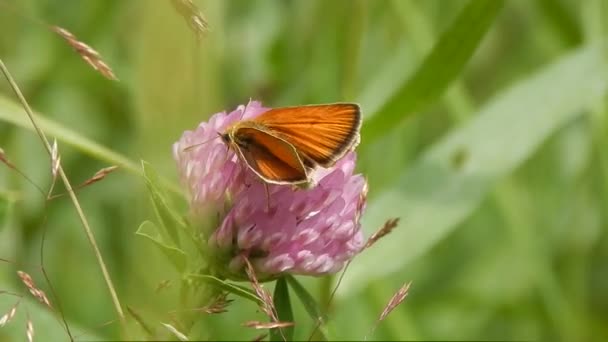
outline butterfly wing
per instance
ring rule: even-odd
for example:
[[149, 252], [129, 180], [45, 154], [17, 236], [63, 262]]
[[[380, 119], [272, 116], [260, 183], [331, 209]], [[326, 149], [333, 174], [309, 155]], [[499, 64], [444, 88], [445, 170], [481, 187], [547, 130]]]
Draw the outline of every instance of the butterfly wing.
[[234, 141], [237, 146], [237, 152], [250, 168], [261, 178], [268, 183], [281, 184], [296, 184], [308, 182], [308, 174], [306, 169], [293, 146], [284, 140], [269, 134], [259, 129], [252, 127], [239, 127], [235, 130], [234, 137]]
[[292, 107], [275, 108], [267, 111], [253, 120], [266, 128], [273, 134], [292, 144], [308, 166], [312, 166], [310, 160], [325, 167], [331, 166], [349, 150], [355, 147], [359, 142], [359, 132], [361, 124], [360, 110], [358, 105], [349, 103], [338, 103], [334, 104], [311, 105]]

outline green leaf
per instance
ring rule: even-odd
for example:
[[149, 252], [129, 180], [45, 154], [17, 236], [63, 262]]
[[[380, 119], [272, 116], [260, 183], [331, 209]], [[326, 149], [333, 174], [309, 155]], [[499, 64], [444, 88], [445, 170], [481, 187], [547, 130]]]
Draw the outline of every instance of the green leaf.
[[[277, 279], [277, 280], [273, 297], [274, 305], [277, 312], [279, 322], [294, 322], [294, 317], [291, 305], [287, 283], [284, 277]], [[292, 341], [294, 333], [294, 326], [291, 326], [283, 328], [275, 329], [270, 329], [270, 341], [283, 341], [283, 337], [288, 341]]]
[[[38, 114], [34, 114], [38, 124], [47, 135], [57, 138], [58, 141], [73, 147], [86, 154], [92, 157], [117, 166], [134, 174], [141, 175], [140, 170], [135, 163], [125, 156], [109, 149], [50, 119]], [[20, 127], [34, 131], [34, 128], [20, 105], [0, 94], [0, 120], [14, 125]], [[180, 187], [174, 183], [168, 180], [163, 178], [162, 183], [171, 191], [177, 193], [181, 193]]]
[[541, 14], [543, 14], [548, 22], [551, 29], [566, 43], [573, 46], [582, 43], [582, 33], [578, 23], [576, 14], [561, 1], [549, 0], [537, 0], [533, 2], [539, 7]]
[[362, 223], [369, 235], [390, 217], [402, 217], [401, 223], [388, 238], [380, 240], [372, 249], [361, 254], [351, 265], [339, 289], [339, 294], [352, 294], [373, 279], [398, 271], [414, 259], [427, 251], [474, 211], [494, 184], [531, 156], [542, 142], [558, 129], [584, 111], [589, 104], [601, 98], [607, 88], [606, 66], [598, 45], [579, 49], [548, 66], [497, 95], [468, 122], [450, 133], [424, 153], [400, 179], [392, 189], [378, 195], [362, 218]]
[[168, 203], [167, 198], [160, 185], [159, 179], [157, 174], [149, 163], [145, 161], [142, 161], [142, 166], [144, 178], [151, 197], [156, 214], [165, 232], [172, 240], [175, 245], [180, 246], [179, 234], [177, 227], [185, 228], [185, 224], [175, 210], [170, 207]]
[[217, 288], [228, 292], [253, 302], [257, 305], [262, 303], [261, 299], [256, 295], [254, 291], [245, 287], [235, 284], [229, 282], [210, 275], [188, 274], [186, 279], [202, 281]]
[[327, 318], [322, 311], [314, 298], [306, 289], [296, 278], [291, 275], [287, 275], [286, 278], [289, 284], [296, 294], [304, 306], [304, 307], [311, 318], [314, 322], [321, 320], [322, 322], [326, 322]]
[[185, 271], [187, 263], [187, 257], [185, 252], [171, 244], [165, 241], [162, 236], [158, 231], [158, 227], [153, 223], [149, 221], [144, 221], [140, 226], [136, 232], [137, 235], [143, 236], [149, 239], [154, 242], [167, 257], [177, 269], [181, 272]]
[[297, 296], [312, 320], [315, 324], [319, 323], [319, 328], [317, 333], [319, 338], [326, 341], [326, 333], [324, 332], [323, 325], [327, 322], [328, 318], [323, 312], [314, 298], [306, 289], [296, 278], [291, 275], [287, 275], [285, 278]]
[[460, 13], [454, 21], [443, 33], [430, 53], [409, 80], [402, 85], [395, 93], [377, 112], [369, 113], [367, 120], [362, 129], [362, 142], [367, 144], [382, 136], [396, 126], [410, 115], [435, 101], [462, 71], [496, 18], [504, 4], [504, 0], [471, 0]]

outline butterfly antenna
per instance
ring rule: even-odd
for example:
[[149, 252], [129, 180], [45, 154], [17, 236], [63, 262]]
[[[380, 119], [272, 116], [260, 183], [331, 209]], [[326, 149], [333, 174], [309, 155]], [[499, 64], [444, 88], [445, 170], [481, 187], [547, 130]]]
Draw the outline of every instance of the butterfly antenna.
[[183, 151], [183, 152], [187, 152], [201, 145], [205, 144], [218, 138], [219, 137], [221, 137], [221, 135], [218, 131], [218, 135], [217, 137], [211, 138], [202, 142], [194, 144], [184, 148]]

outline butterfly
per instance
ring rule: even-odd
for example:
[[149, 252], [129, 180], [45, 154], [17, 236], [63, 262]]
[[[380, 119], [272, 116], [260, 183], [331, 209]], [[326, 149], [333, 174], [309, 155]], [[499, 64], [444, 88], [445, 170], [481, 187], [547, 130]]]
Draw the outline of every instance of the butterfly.
[[273, 108], [252, 119], [240, 120], [227, 127], [224, 132], [219, 134], [224, 143], [235, 151], [241, 161], [262, 180], [269, 184], [289, 184], [304, 187], [311, 184], [311, 172], [319, 166], [326, 168], [331, 167], [349, 151], [354, 149], [360, 143], [361, 114], [359, 105], [352, 103], [331, 103]]

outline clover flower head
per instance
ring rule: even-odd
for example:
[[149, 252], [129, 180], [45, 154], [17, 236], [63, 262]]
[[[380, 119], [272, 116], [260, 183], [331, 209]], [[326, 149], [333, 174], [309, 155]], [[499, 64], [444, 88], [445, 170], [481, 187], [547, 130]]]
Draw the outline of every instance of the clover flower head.
[[[197, 217], [219, 216], [218, 224], [205, 233], [208, 246], [214, 252], [215, 258], [225, 270], [224, 275], [237, 278], [244, 273], [243, 252], [247, 255], [259, 276], [270, 278], [285, 273], [311, 275], [320, 275], [337, 272], [362, 249], [365, 243], [359, 221], [366, 204], [367, 183], [362, 175], [354, 173], [356, 158], [356, 152], [350, 151], [331, 168], [317, 168], [312, 175], [314, 185], [306, 190], [287, 185], [264, 184], [217, 135], [231, 124], [242, 119], [252, 119], [269, 109], [252, 100], [247, 106], [241, 105], [231, 113], [222, 112], [215, 114], [192, 131], [186, 131], [173, 146], [173, 154], [182, 184], [189, 190], [191, 213]], [[187, 148], [196, 144], [201, 144], [192, 148]]]

